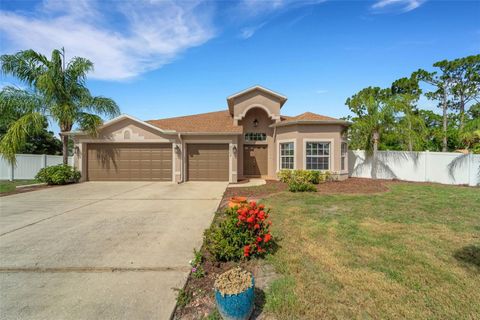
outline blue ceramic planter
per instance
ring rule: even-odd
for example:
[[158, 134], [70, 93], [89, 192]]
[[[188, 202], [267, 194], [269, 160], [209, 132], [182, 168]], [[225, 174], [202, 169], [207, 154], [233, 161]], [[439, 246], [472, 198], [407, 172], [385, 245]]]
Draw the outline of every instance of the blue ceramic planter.
[[252, 274], [252, 286], [246, 290], [238, 294], [232, 295], [223, 295], [217, 290], [215, 290], [215, 295], [216, 303], [218, 310], [220, 314], [224, 320], [245, 320], [249, 319], [252, 313], [254, 306], [254, 279]]

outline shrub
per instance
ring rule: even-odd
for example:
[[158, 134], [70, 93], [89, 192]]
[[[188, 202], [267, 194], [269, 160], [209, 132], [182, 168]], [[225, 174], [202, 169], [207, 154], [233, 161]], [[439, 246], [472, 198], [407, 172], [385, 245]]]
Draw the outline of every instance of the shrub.
[[71, 183], [75, 183], [79, 181], [81, 176], [80, 172], [71, 166], [63, 164], [51, 166], [41, 169], [36, 175], [35, 179], [41, 182], [46, 183], [50, 185], [62, 185]]
[[318, 184], [322, 182], [328, 181], [332, 178], [330, 172], [326, 171], [325, 172], [314, 170], [282, 170], [278, 173], [278, 177], [282, 182], [290, 184], [294, 181], [298, 184]]
[[288, 190], [292, 192], [313, 192], [317, 191], [317, 188], [313, 184], [308, 182], [304, 182], [296, 181], [292, 180], [288, 185]]
[[279, 172], [278, 173], [277, 175], [280, 181], [284, 183], [288, 183], [290, 180], [292, 176], [293, 170], [288, 170], [284, 169]]
[[237, 261], [243, 258], [246, 259], [256, 256], [261, 256], [270, 251], [272, 237], [269, 230], [271, 222], [267, 220], [270, 211], [265, 209], [263, 205], [257, 205], [254, 201], [238, 209], [226, 209], [227, 218], [223, 221], [210, 227], [205, 233], [205, 241], [206, 249], [219, 261]]

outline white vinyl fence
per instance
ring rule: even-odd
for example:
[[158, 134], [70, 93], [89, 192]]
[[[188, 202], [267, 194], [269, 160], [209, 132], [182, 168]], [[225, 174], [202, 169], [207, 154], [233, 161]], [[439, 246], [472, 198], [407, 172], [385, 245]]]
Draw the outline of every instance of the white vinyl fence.
[[[12, 165], [2, 157], [0, 155], [0, 180], [12, 180], [29, 179], [33, 179], [40, 169], [49, 166], [60, 164], [62, 164], [62, 156], [52, 155], [21, 154], [16, 154], [16, 165]], [[69, 157], [68, 161], [70, 165], [73, 165], [73, 157]]]
[[354, 177], [388, 179], [396, 179], [409, 181], [430, 182], [435, 182], [445, 184], [458, 184], [475, 186], [480, 184], [480, 155], [442, 152], [428, 152], [379, 151], [377, 158], [376, 165], [373, 164], [373, 156], [367, 155], [365, 151], [359, 150], [354, 151], [350, 150], [348, 155], [349, 159], [349, 176]]

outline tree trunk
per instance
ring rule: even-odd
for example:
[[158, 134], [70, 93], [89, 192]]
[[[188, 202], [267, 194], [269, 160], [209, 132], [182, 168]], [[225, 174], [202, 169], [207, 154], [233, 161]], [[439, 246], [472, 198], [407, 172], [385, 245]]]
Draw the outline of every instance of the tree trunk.
[[68, 163], [68, 139], [69, 139], [68, 135], [63, 135], [62, 133], [61, 137], [62, 143], [62, 150], [63, 160], [63, 164], [67, 165]]
[[460, 129], [461, 131], [464, 127], [464, 122], [465, 108], [465, 104], [463, 96], [462, 96], [460, 100], [459, 110], [460, 112]]
[[447, 104], [446, 97], [444, 97], [443, 100], [443, 107], [442, 105], [443, 111], [443, 137], [442, 150], [443, 152], [447, 152], [448, 151], [447, 134]]
[[409, 130], [408, 147], [410, 152], [414, 151], [413, 150], [412, 133], [412, 125], [410, 120], [408, 123]]

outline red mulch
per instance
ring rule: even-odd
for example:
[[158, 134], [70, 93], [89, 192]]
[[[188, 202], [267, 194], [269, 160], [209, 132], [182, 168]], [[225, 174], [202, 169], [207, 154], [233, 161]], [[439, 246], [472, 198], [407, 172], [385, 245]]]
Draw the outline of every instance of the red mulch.
[[380, 193], [385, 192], [389, 190], [388, 185], [396, 182], [387, 180], [381, 180], [362, 178], [349, 178], [342, 181], [331, 181], [319, 184], [317, 187], [318, 192], [322, 194], [363, 194]]

